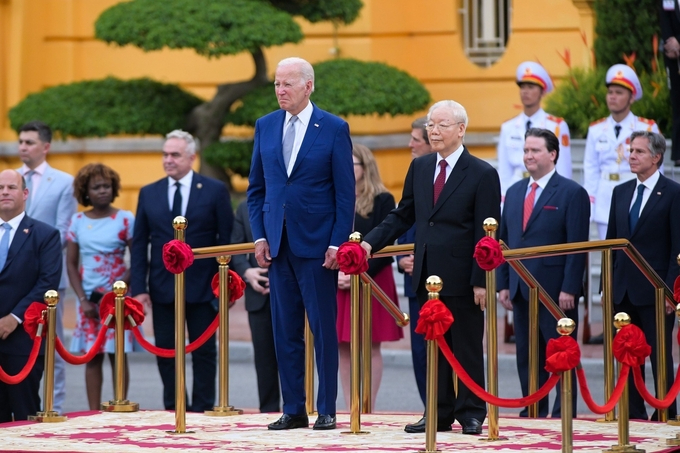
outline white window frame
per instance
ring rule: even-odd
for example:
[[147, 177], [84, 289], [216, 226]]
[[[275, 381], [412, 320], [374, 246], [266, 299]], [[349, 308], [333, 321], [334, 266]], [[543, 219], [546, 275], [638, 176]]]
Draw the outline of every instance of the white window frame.
[[462, 18], [462, 25], [465, 55], [474, 63], [483, 67], [488, 67], [495, 63], [505, 52], [510, 30], [511, 0], [462, 0], [463, 5], [460, 11]]

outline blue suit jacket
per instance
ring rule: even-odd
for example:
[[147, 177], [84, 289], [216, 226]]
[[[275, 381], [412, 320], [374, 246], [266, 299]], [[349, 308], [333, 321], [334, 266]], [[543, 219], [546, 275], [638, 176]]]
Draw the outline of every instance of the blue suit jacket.
[[[173, 218], [168, 200], [168, 178], [164, 178], [144, 187], [140, 191], [131, 252], [131, 286], [132, 294], [148, 293], [154, 303], [174, 303], [174, 275], [166, 270], [162, 258], [162, 249], [167, 242], [174, 239]], [[233, 216], [229, 193], [222, 182], [206, 177], [194, 172], [186, 213], [188, 224], [185, 234], [185, 240], [193, 248], [230, 244]], [[208, 302], [214, 299], [211, 287], [211, 281], [219, 266], [214, 259], [199, 259], [185, 271], [186, 287], [186, 303]], [[148, 245], [152, 247], [148, 258]]]
[[[31, 198], [31, 202], [26, 214], [35, 219], [57, 228], [60, 234], [62, 248], [66, 247], [66, 234], [72, 216], [77, 210], [77, 202], [74, 196], [73, 182], [74, 178], [70, 175], [62, 171], [52, 168], [48, 163], [37, 191]], [[65, 288], [69, 286], [65, 263], [65, 250], [63, 256], [63, 271], [58, 288]]]
[[329, 246], [338, 246], [347, 241], [351, 231], [354, 217], [355, 185], [349, 128], [345, 121], [314, 106], [310, 122], [290, 176], [287, 175], [282, 153], [282, 138], [285, 110], [277, 110], [256, 121], [253, 153], [248, 190], [248, 203], [250, 222], [254, 239], [266, 238], [269, 244], [271, 256], [278, 256], [285, 217], [288, 241], [295, 254], [302, 258], [322, 258]]
[[[44, 302], [45, 291], [58, 289], [62, 272], [61, 247], [59, 231], [53, 227], [29, 217], [25, 216], [20, 223], [10, 246], [5, 265], [0, 273], [0, 318], [11, 313], [23, 320], [25, 311], [32, 302]], [[0, 340], [0, 354], [28, 355], [33, 345], [32, 341], [21, 324], [4, 340]]]
[[[613, 193], [606, 239], [623, 238], [629, 239], [634, 246], [648, 262], [661, 278], [672, 288], [675, 280], [680, 271], [676, 258], [680, 252], [680, 185], [661, 175], [641, 213], [635, 229], [632, 233], [629, 227], [629, 215], [630, 205], [636, 188], [637, 180], [632, 180], [616, 187]], [[623, 251], [614, 251], [613, 258], [614, 303], [619, 305], [628, 291], [630, 302], [635, 305], [655, 305], [655, 296], [653, 287]]]
[[[516, 183], [507, 190], [498, 239], [504, 240], [510, 248], [519, 248], [573, 242], [587, 241], [589, 237], [590, 204], [588, 195], [584, 188], [575, 182], [554, 173], [536, 202], [525, 231], [522, 231], [523, 213], [523, 206], [529, 180], [526, 178]], [[581, 293], [586, 259], [585, 253], [550, 257], [529, 259], [522, 261], [556, 303], [561, 291], [574, 295], [578, 298]], [[528, 288], [519, 278], [516, 272], [505, 263], [498, 270], [498, 289], [509, 289], [512, 300], [519, 290], [526, 301], [529, 297]]]

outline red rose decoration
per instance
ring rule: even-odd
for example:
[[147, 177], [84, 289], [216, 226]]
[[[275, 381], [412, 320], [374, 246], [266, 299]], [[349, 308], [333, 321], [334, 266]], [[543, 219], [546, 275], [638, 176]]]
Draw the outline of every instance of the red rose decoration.
[[505, 262], [499, 242], [492, 238], [485, 235], [475, 246], [474, 257], [481, 268], [486, 271], [492, 271]]
[[[110, 314], [114, 318], [115, 316], [115, 293], [111, 292], [107, 292], [101, 299], [99, 303], [99, 314], [103, 325]], [[110, 326], [113, 327], [114, 323]]]
[[[228, 277], [229, 305], [229, 307], [233, 306], [237, 300], [243, 296], [246, 286], [246, 284], [242, 278], [234, 271], [230, 269]], [[215, 297], [219, 298], [219, 273], [216, 273], [213, 278], [211, 284], [212, 290]]]
[[631, 324], [620, 329], [613, 340], [612, 349], [614, 356], [618, 361], [631, 367], [643, 365], [646, 359], [651, 353], [651, 348], [647, 343], [643, 332], [638, 326]]
[[344, 273], [350, 275], [358, 275], [368, 270], [367, 253], [359, 243], [355, 242], [344, 242], [338, 249], [337, 256], [337, 260], [340, 270]]
[[580, 363], [580, 349], [575, 339], [570, 336], [561, 336], [558, 338], [549, 340], [546, 349], [546, 362], [545, 369], [550, 373], [561, 373], [575, 368]]
[[419, 314], [420, 316], [415, 331], [417, 333], [423, 334], [426, 340], [435, 340], [444, 335], [454, 321], [453, 315], [441, 300], [437, 299], [433, 299], [427, 301], [420, 310]]
[[[124, 305], [124, 326], [125, 330], [129, 330], [133, 328], [129, 321], [128, 316], [132, 317], [136, 325], [141, 325], [144, 321], [145, 317], [144, 310], [142, 303], [126, 295]], [[116, 297], [114, 292], [107, 292], [102, 298], [99, 305], [100, 317], [102, 324], [105, 322], [109, 314], [113, 317], [110, 326], [112, 329], [115, 325], [115, 299]]]
[[130, 315], [138, 327], [144, 322], [145, 317], [143, 304], [132, 297], [126, 296], [125, 299], [124, 309], [125, 323], [125, 329], [128, 330], [132, 328], [128, 319]]
[[164, 264], [167, 270], [174, 274], [178, 274], [183, 272], [194, 263], [194, 256], [191, 247], [187, 244], [178, 240], [171, 240], [163, 246], [163, 251], [162, 255]]
[[[46, 316], [44, 316], [48, 307], [45, 303], [39, 302], [33, 302], [27, 309], [24, 314], [23, 326], [25, 330], [31, 338], [35, 337], [37, 333], [38, 327], [41, 324], [46, 324]], [[46, 335], [47, 331], [43, 326], [42, 337]]]
[[677, 277], [674, 283], [674, 298], [676, 303], [680, 303], [680, 276], [678, 277]]

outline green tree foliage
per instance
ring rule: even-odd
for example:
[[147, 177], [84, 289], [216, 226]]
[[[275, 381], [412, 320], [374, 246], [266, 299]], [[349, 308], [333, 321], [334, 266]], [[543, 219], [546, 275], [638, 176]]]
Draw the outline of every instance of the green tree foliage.
[[164, 134], [171, 130], [183, 127], [186, 123], [187, 114], [203, 101], [175, 85], [165, 84], [144, 78], [125, 81], [111, 77], [101, 80], [86, 81], [52, 87], [39, 93], [31, 94], [9, 112], [11, 126], [16, 129], [30, 120], [40, 120], [50, 125], [57, 135], [78, 137], [103, 136], [114, 134]]
[[654, 72], [651, 64], [654, 54], [652, 38], [660, 35], [657, 7], [659, 0], [595, 0], [594, 7], [596, 18], [595, 32], [597, 36], [594, 43], [595, 58], [598, 66], [607, 68], [616, 63], [625, 63], [624, 55], [636, 54], [635, 67], [638, 73], [645, 72]]
[[[429, 93], [416, 79], [405, 72], [382, 63], [374, 62], [363, 62], [351, 59], [337, 59], [322, 62], [314, 65], [315, 73], [315, 91], [310, 98], [321, 108], [341, 116], [378, 114], [394, 116], [413, 113], [426, 107], [430, 100]], [[242, 104], [227, 116], [227, 122], [238, 125], [254, 125], [257, 118], [279, 108], [272, 85], [268, 85], [252, 91], [241, 99]]]
[[300, 42], [303, 37], [301, 30], [290, 15], [276, 8], [269, 2], [262, 0], [162, 0], [135, 0], [117, 4], [103, 12], [98, 19], [95, 26], [96, 37], [110, 43], [115, 43], [122, 46], [131, 44], [147, 51], [161, 50], [165, 47], [173, 49], [189, 48], [195, 50], [198, 54], [210, 57], [240, 53], [244, 51], [254, 51], [263, 47]]
[[274, 6], [283, 10], [294, 16], [297, 15], [301, 16], [313, 23], [324, 21], [329, 21], [340, 22], [346, 24], [352, 23], [358, 16], [359, 12], [363, 5], [361, 0], [344, 0], [340, 1], [332, 0], [269, 0]]

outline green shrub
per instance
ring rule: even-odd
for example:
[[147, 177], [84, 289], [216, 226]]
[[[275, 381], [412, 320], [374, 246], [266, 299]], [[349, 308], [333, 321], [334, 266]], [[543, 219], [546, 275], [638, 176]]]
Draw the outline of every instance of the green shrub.
[[244, 177], [249, 175], [253, 146], [253, 140], [247, 140], [240, 141], [234, 140], [229, 140], [222, 142], [216, 142], [203, 149], [202, 152], [207, 162], [211, 165], [231, 170], [234, 173]]

